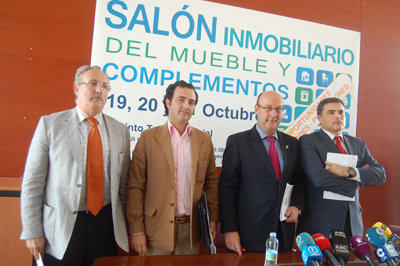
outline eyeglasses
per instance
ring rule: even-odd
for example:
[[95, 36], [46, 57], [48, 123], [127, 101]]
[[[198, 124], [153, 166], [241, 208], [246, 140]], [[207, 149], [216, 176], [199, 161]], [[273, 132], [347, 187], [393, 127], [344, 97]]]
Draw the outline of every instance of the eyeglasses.
[[103, 89], [110, 91], [111, 89], [110, 85], [104, 82], [101, 82], [97, 80], [91, 80], [89, 81], [77, 83], [80, 85], [84, 84], [87, 85], [92, 88], [97, 88], [98, 86], [102, 88]]
[[270, 111], [274, 110], [278, 113], [280, 114], [281, 113], [284, 111], [284, 107], [282, 106], [275, 107], [269, 106], [262, 106], [258, 104], [257, 105], [257, 106], [263, 109], [267, 112], [272, 112]]

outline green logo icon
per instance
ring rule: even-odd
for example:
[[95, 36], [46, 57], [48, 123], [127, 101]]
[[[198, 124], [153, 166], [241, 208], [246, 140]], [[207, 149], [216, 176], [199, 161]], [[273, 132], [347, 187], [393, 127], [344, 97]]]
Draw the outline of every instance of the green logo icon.
[[309, 105], [312, 103], [313, 99], [313, 90], [310, 88], [301, 87], [297, 87], [296, 90], [296, 95], [295, 100], [297, 104]]

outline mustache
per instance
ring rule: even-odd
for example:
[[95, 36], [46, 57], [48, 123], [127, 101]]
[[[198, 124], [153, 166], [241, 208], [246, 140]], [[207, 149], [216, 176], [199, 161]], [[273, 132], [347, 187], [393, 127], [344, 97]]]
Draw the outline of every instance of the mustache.
[[103, 100], [102, 95], [98, 93], [94, 93], [96, 94], [93, 94], [92, 98], [97, 98], [101, 100]]

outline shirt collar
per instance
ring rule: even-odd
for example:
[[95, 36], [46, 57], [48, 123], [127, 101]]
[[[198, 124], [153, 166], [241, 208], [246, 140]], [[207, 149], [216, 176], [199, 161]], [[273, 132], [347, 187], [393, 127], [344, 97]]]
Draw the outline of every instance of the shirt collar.
[[[334, 138], [336, 135], [335, 135], [332, 133], [322, 128], [320, 129], [324, 131], [322, 132], [324, 132], [329, 136], [332, 141], [334, 141]], [[342, 131], [339, 135], [337, 135], [338, 136], [342, 139], [340, 140], [343, 140], [343, 136]]]
[[[262, 139], [263, 139], [268, 136], [270, 136], [264, 132], [259, 126], [260, 125], [256, 124], [256, 128], [261, 138]], [[275, 132], [271, 135], [273, 136], [278, 140], [279, 140], [278, 135], [276, 129]]]
[[[170, 121], [169, 119], [168, 122], [168, 129], [171, 137], [174, 133], [175, 132], [179, 135], [178, 131]], [[192, 130], [192, 127], [191, 126], [188, 121], [188, 123], [183, 134], [182, 135], [182, 136], [186, 134], [187, 134], [189, 137]]]
[[[78, 106], [76, 106], [77, 116], [78, 114], [79, 123], [82, 123], [85, 119], [89, 117], [89, 116], [82, 111]], [[94, 116], [94, 117], [98, 122], [99, 126], [102, 127], [104, 126], [104, 122], [102, 113], [100, 113]]]

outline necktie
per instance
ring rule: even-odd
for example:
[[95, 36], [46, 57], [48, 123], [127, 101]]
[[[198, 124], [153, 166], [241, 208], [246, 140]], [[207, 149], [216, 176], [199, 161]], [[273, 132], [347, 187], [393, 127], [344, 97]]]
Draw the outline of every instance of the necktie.
[[100, 211], [104, 204], [104, 181], [103, 154], [102, 143], [100, 133], [97, 126], [97, 120], [94, 118], [87, 118], [86, 120], [90, 123], [92, 127], [88, 137], [87, 150], [87, 208], [94, 216]]
[[277, 179], [278, 183], [280, 180], [281, 176], [281, 172], [277, 150], [275, 144], [275, 137], [271, 136], [266, 136], [266, 138], [269, 142], [270, 143], [269, 148], [269, 154], [270, 160], [274, 169]]
[[344, 154], [348, 154], [347, 153], [343, 146], [341, 141], [341, 137], [339, 136], [335, 136], [334, 139], [338, 148], [340, 152], [340, 153]]

